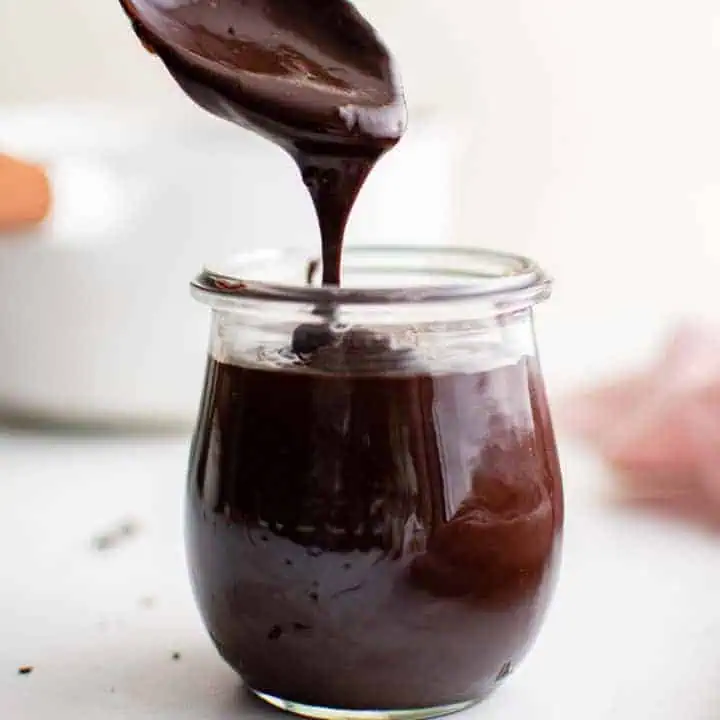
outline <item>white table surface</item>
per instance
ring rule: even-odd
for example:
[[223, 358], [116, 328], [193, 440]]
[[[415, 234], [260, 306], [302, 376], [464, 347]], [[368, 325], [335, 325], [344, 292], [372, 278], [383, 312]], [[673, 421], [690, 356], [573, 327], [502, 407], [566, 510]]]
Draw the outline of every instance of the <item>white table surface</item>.
[[[183, 555], [182, 512], [187, 439], [105, 439], [0, 432], [0, 719], [7, 720], [223, 720], [278, 716], [243, 694], [238, 679], [217, 656], [202, 627], [189, 591]], [[599, 463], [560, 436], [567, 500], [567, 523], [563, 572], [547, 623], [529, 659], [490, 700], [458, 717], [486, 720], [716, 720], [720, 717], [720, 538], [702, 530], [613, 506], [603, 491], [610, 481]], [[129, 518], [140, 522], [140, 532], [113, 551], [98, 553], [91, 544], [94, 537]], [[584, 373], [576, 356], [563, 364], [563, 354], [546, 353], [551, 388], [573, 368], [578, 376]], [[21, 665], [35, 666], [31, 675], [18, 675]]]
[[[275, 714], [243, 696], [237, 679], [216, 655], [203, 630], [189, 592], [183, 557], [181, 511], [186, 445], [185, 440], [109, 440], [0, 434], [0, 710], [6, 720], [111, 720], [129, 717], [138, 720], [224, 720], [232, 718], [269, 717]], [[547, 623], [530, 658], [494, 697], [465, 715], [490, 720], [513, 718], [656, 720], [717, 720], [720, 712], [720, 539], [697, 530], [611, 507], [599, 489], [606, 478], [592, 460], [563, 441], [567, 502], [566, 551], [560, 585]], [[92, 546], [93, 537], [127, 518], [141, 523], [139, 533], [112, 551], [98, 552]], [[17, 675], [19, 665], [35, 666], [31, 675]]]

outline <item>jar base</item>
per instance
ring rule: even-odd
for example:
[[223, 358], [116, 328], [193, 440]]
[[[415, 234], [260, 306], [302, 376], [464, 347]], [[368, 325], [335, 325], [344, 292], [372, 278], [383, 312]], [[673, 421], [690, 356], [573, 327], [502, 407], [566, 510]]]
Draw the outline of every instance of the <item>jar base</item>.
[[317, 720], [424, 720], [448, 715], [465, 710], [479, 702], [480, 699], [442, 706], [410, 709], [376, 710], [350, 710], [308, 705], [284, 699], [251, 689], [252, 693], [265, 702], [274, 707], [288, 713]]

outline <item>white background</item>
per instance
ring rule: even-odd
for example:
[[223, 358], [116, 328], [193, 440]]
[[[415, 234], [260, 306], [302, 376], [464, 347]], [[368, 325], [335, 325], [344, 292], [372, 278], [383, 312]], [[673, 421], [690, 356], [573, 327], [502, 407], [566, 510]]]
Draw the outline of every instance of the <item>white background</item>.
[[[720, 4], [715, 0], [613, 0], [581, 2], [570, 0], [363, 0], [363, 8], [374, 17], [399, 56], [412, 106], [433, 106], [470, 126], [472, 140], [457, 172], [455, 240], [533, 253], [557, 273], [574, 304], [591, 308], [610, 301], [621, 310], [629, 303], [657, 301], [672, 294], [676, 274], [700, 274], [689, 297], [673, 298], [673, 307], [711, 304], [712, 296], [702, 295], [706, 282], [714, 282], [720, 251]], [[116, 0], [0, 0], [0, 103], [93, 97], [125, 100], [140, 104], [185, 103], [160, 66], [140, 51]], [[607, 275], [612, 275], [612, 298], [608, 298]]]
[[[399, 55], [412, 104], [436, 105], [470, 122], [474, 140], [461, 174], [464, 203], [457, 237], [533, 252], [553, 264], [559, 254], [600, 271], [612, 266], [617, 280], [628, 284], [630, 271], [617, 267], [618, 259], [634, 268], [661, 255], [667, 268], [691, 272], [698, 264], [698, 252], [720, 257], [720, 4], [715, 0], [504, 0], [363, 0], [363, 7], [374, 16]], [[142, 103], [181, 101], [162, 69], [139, 49], [115, 0], [0, 0], [0, 102], [96, 97], [123, 98]]]

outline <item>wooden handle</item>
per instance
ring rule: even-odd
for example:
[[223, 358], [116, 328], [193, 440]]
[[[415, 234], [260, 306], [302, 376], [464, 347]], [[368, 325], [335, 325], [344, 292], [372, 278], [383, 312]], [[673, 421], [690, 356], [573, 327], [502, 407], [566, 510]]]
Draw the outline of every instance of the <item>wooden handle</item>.
[[51, 201], [51, 192], [49, 180], [43, 168], [36, 165], [29, 164], [7, 155], [0, 154], [0, 240], [3, 233], [25, 230], [44, 222], [50, 211]]

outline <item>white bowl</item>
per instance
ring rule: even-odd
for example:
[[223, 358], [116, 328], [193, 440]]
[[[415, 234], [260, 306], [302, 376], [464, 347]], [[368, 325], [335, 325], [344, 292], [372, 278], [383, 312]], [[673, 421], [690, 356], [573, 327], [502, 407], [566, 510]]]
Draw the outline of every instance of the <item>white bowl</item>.
[[[268, 245], [296, 244], [314, 255], [319, 249], [312, 208], [291, 161], [272, 144], [194, 111], [168, 122], [159, 115], [96, 107], [40, 107], [0, 111], [0, 148], [48, 166], [56, 195], [53, 215], [41, 229], [20, 238], [0, 237], [0, 415], [64, 422], [186, 426], [194, 420], [202, 377], [209, 323], [206, 311], [189, 300], [188, 283], [207, 259]], [[351, 239], [439, 243], [449, 236], [453, 137], [434, 122], [416, 123], [402, 145], [384, 161], [361, 196], [349, 232]]]

